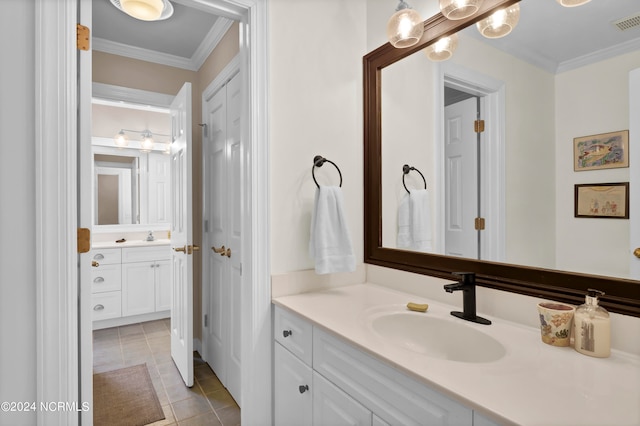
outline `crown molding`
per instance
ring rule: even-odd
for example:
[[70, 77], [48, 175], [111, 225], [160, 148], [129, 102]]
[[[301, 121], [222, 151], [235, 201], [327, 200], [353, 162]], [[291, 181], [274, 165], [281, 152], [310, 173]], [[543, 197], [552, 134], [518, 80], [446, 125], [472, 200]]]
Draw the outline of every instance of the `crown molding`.
[[215, 22], [213, 26], [191, 58], [187, 58], [137, 47], [100, 38], [93, 38], [93, 50], [100, 51], [121, 56], [188, 70], [197, 72], [204, 62], [219, 43], [230, 27], [233, 21], [227, 18], [219, 17]]
[[640, 50], [640, 37], [617, 45], [615, 46], [603, 49], [560, 63], [557, 68], [556, 73], [564, 72], [575, 69], [624, 54]]

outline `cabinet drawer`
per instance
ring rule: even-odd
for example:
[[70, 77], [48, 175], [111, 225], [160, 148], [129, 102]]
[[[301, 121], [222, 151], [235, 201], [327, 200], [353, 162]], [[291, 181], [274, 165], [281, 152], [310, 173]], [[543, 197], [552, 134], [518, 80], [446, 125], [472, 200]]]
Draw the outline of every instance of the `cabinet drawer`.
[[313, 334], [313, 369], [325, 377], [374, 413], [382, 420], [390, 424], [415, 425], [472, 425], [472, 410], [419, 383], [408, 377], [399, 378], [398, 371], [369, 355], [362, 353], [344, 342], [316, 328]]
[[112, 292], [99, 293], [92, 295], [92, 317], [93, 321], [121, 317], [121, 291], [114, 291]]
[[101, 265], [96, 268], [92, 268], [91, 273], [92, 282], [91, 283], [92, 293], [98, 293], [121, 290], [121, 264], [111, 264]]
[[312, 325], [298, 316], [283, 309], [276, 306], [275, 308], [274, 329], [275, 339], [308, 365], [311, 365], [312, 359]]
[[164, 246], [142, 247], [131, 247], [122, 249], [122, 263], [150, 261], [170, 259], [170, 249], [168, 245], [162, 245]]
[[313, 389], [311, 368], [303, 363], [280, 344], [274, 343], [274, 424], [280, 426], [312, 426], [312, 419]]
[[113, 264], [117, 264], [121, 263], [121, 248], [109, 248], [107, 249], [94, 249], [91, 251], [92, 259], [96, 261], [101, 265]]

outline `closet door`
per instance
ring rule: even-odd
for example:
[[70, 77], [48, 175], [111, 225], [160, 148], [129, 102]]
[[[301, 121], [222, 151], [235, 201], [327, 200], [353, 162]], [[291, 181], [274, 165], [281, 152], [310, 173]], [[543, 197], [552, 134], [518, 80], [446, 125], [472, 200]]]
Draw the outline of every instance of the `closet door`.
[[233, 397], [240, 403], [241, 361], [241, 266], [242, 206], [243, 183], [241, 177], [241, 161], [242, 155], [240, 133], [241, 102], [239, 78], [237, 74], [205, 102], [205, 120], [208, 129], [205, 150], [204, 178], [205, 198], [204, 226], [205, 234], [203, 240], [208, 242], [205, 286], [206, 304], [204, 309], [206, 317], [204, 329], [205, 343], [204, 357]]

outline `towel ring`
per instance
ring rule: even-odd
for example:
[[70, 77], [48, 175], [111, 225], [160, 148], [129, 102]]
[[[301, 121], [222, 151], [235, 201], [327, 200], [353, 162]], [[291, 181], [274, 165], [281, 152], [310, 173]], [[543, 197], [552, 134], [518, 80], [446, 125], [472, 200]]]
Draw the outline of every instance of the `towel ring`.
[[319, 155], [316, 155], [313, 160], [312, 172], [312, 176], [315, 183], [318, 188], [320, 187], [315, 177], [314, 171], [316, 166], [317, 167], [321, 167], [325, 162], [328, 162], [332, 164], [337, 170], [339, 174], [340, 178], [340, 183], [339, 185], [341, 188], [342, 184], [342, 175], [340, 170], [336, 164], [330, 160], [327, 159]]
[[405, 183], [405, 177], [409, 172], [413, 170], [419, 173], [423, 180], [424, 184], [424, 188], [426, 191], [427, 187], [426, 180], [421, 172], [416, 168], [405, 164], [402, 169], [403, 171], [403, 176], [402, 181], [403, 179], [403, 185], [408, 194], [409, 193], [410, 193]]

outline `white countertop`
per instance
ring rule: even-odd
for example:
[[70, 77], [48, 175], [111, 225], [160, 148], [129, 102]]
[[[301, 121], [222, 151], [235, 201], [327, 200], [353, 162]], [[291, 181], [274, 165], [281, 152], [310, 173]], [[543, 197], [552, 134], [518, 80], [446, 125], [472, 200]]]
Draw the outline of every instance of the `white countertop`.
[[171, 244], [169, 239], [157, 239], [153, 241], [139, 240], [128, 240], [119, 244], [113, 241], [92, 242], [92, 249], [118, 248], [127, 247], [146, 247], [167, 245]]
[[[273, 303], [290, 310], [404, 372], [411, 377], [498, 422], [526, 425], [617, 425], [640, 425], [640, 357], [616, 351], [608, 358], [593, 358], [581, 354], [570, 347], [552, 347], [541, 342], [539, 330], [478, 313], [494, 322], [487, 326], [456, 319], [449, 314], [451, 310], [461, 310], [461, 306], [447, 305], [372, 284], [358, 284], [334, 289], [273, 298]], [[392, 345], [370, 330], [366, 316], [373, 309], [394, 305], [404, 307], [408, 302], [429, 303], [429, 309], [424, 315], [446, 318], [461, 322], [499, 340], [506, 349], [506, 355], [497, 361], [484, 363], [467, 363], [433, 358]], [[531, 306], [531, 315], [537, 316], [536, 306]]]

